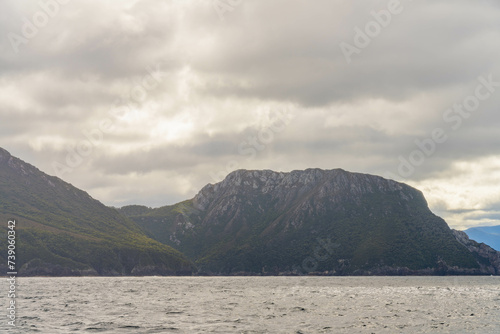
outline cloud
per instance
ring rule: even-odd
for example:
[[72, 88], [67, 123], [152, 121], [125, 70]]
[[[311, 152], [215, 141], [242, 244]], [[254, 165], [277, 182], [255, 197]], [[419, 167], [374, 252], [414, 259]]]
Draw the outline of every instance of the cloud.
[[[433, 210], [443, 216], [451, 226], [462, 227], [497, 222], [500, 198], [495, 186], [498, 180], [500, 87], [455, 129], [445, 117], [447, 110], [475, 93], [480, 75], [500, 83], [500, 44], [500, 7], [496, 1], [400, 1], [402, 10], [348, 63], [339, 45], [343, 42], [353, 44], [357, 28], [362, 29], [389, 5], [385, 0], [356, 3], [345, 0], [294, 1], [274, 0], [243, 1], [221, 18], [210, 1], [122, 1], [74, 0], [54, 8], [45, 25], [34, 19], [46, 12], [38, 2], [5, 1], [0, 4], [0, 77], [0, 146], [53, 175], [55, 162], [65, 164], [69, 154], [87, 145], [89, 133], [95, 135], [89, 155], [62, 177], [111, 206], [136, 203], [157, 206], [192, 197], [199, 188], [236, 168], [271, 169], [285, 171], [313, 167], [338, 168], [381, 175], [397, 175], [401, 157], [408, 160], [420, 142], [432, 137], [433, 129], [440, 128], [448, 138], [403, 180], [423, 190]], [[285, 111], [295, 115], [281, 131], [272, 133], [272, 140], [262, 142], [262, 137], [276, 113]], [[35, 25], [37, 32], [13, 48], [12, 33], [21, 37], [27, 21]], [[102, 121], [112, 125], [113, 131], [102, 131]], [[257, 138], [259, 149], [252, 151], [251, 138]]]

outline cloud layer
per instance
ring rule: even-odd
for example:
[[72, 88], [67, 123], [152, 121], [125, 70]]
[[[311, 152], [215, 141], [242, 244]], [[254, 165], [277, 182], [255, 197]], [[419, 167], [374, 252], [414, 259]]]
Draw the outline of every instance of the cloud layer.
[[[354, 4], [348, 0], [290, 1], [279, 0], [203, 1], [106, 1], [88, 0], [25, 2], [10, 0], [0, 3], [0, 108], [0, 145], [15, 155], [85, 190], [108, 205], [143, 204], [156, 207], [192, 197], [204, 184], [213, 183], [235, 168], [289, 170], [313, 167], [338, 168], [393, 177], [422, 189], [432, 209], [456, 228], [500, 223], [500, 138], [498, 134], [500, 95], [500, 7], [496, 1], [366, 1]], [[356, 49], [347, 58], [344, 44]]]

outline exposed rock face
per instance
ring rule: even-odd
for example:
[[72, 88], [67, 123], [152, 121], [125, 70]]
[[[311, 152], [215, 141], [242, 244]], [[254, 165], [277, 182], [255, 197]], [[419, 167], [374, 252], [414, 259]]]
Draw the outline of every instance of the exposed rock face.
[[477, 243], [476, 241], [469, 239], [466, 233], [462, 231], [452, 230], [453, 233], [457, 240], [463, 245], [472, 253], [479, 259], [479, 263], [481, 267], [481, 271], [495, 275], [500, 275], [500, 252], [495, 250], [487, 245], [483, 243]]
[[476, 241], [480, 243], [484, 243], [488, 245], [497, 251], [500, 251], [500, 225], [496, 226], [483, 226], [473, 227], [468, 229], [464, 231], [470, 239]]
[[470, 273], [479, 273], [481, 269], [473, 254], [457, 241], [445, 221], [431, 213], [421, 192], [407, 185], [376, 176], [347, 172], [340, 169], [330, 170], [310, 169], [290, 173], [238, 170], [228, 175], [222, 182], [205, 186], [192, 200], [130, 216], [155, 238], [182, 251], [196, 261], [201, 270], [213, 273], [236, 274], [318, 273], [327, 274], [444, 274], [463, 269]]
[[[238, 170], [228, 175], [225, 180], [214, 185], [210, 184], [204, 187], [193, 199], [194, 207], [199, 210], [209, 212], [205, 219], [219, 216], [231, 208], [236, 208], [240, 204], [254, 205], [250, 200], [242, 204], [241, 197], [259, 199], [266, 196], [273, 198], [275, 209], [296, 206], [295, 212], [308, 214], [314, 211], [321, 211], [349, 200], [359, 203], [362, 195], [378, 192], [397, 192], [402, 201], [408, 201], [417, 195], [423, 201], [423, 194], [400, 183], [374, 176], [361, 174], [349, 173], [339, 169], [326, 171], [318, 169], [309, 169], [305, 171], [295, 171], [288, 173], [279, 173], [268, 170], [260, 171], [254, 171]], [[220, 198], [224, 198], [224, 205], [219, 206]], [[293, 225], [298, 225], [300, 221], [289, 221]], [[263, 207], [259, 206], [258, 211], [263, 214]]]
[[[217, 197], [252, 193], [264, 195], [270, 193], [279, 200], [278, 205], [286, 206], [305, 195], [314, 191], [317, 198], [328, 198], [333, 202], [344, 200], [347, 196], [355, 198], [367, 193], [372, 193], [376, 190], [381, 191], [401, 191], [405, 185], [391, 180], [369, 175], [346, 172], [340, 169], [332, 170], [309, 169], [304, 171], [293, 171], [289, 173], [276, 172], [268, 170], [256, 171], [238, 170], [228, 175], [222, 182], [205, 186], [194, 199], [195, 207], [202, 210]], [[408, 201], [408, 197], [401, 192], [402, 196]]]

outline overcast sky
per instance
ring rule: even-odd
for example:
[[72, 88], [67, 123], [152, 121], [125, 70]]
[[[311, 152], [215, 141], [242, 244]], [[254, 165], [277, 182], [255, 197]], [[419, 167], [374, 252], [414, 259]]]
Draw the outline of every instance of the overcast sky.
[[0, 146], [51, 175], [55, 175], [84, 190], [107, 205], [141, 204], [156, 207], [192, 198], [203, 185], [216, 182], [235, 168], [288, 171], [313, 167], [371, 173], [403, 181], [423, 191], [433, 211], [455, 228], [500, 224], [500, 2], [492, 0], [458, 1], [239, 0], [194, 1], [122, 0], [53, 0], [31, 1], [4, 0], [0, 2]]

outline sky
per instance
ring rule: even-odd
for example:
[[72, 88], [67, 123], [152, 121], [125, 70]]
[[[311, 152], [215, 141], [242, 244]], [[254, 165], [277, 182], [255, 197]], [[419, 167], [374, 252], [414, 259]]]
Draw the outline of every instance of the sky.
[[410, 184], [423, 192], [432, 211], [445, 219], [451, 227], [460, 229], [480, 225], [500, 225], [500, 2], [491, 0], [465, 1], [421, 0], [358, 1], [340, 0], [213, 0], [197, 1], [109, 0], [52, 0], [30, 1], [2, 0], [0, 10], [0, 146], [50, 175], [58, 176], [110, 206], [138, 204], [156, 207], [192, 198], [205, 184], [217, 182], [234, 169], [269, 169], [284, 172], [309, 168], [338, 169], [379, 175]]

